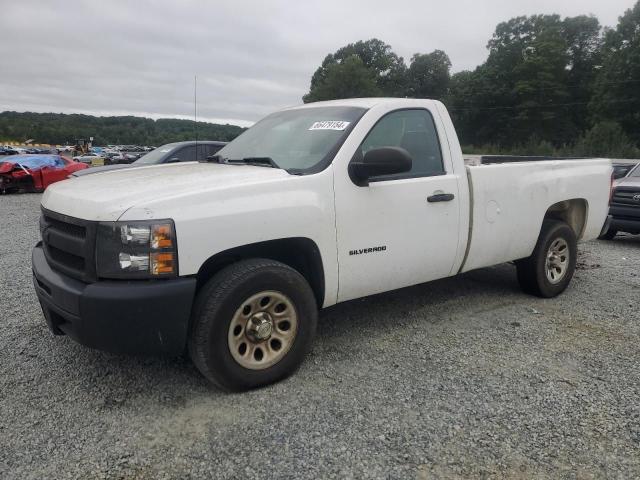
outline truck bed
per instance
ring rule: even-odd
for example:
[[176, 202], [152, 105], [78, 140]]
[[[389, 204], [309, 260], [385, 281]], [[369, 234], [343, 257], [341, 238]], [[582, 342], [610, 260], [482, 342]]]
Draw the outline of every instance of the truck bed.
[[[584, 219], [574, 218], [578, 239], [583, 241], [597, 238], [606, 219], [610, 189], [611, 161], [607, 159], [581, 159], [576, 160], [558, 160], [466, 166], [471, 195], [470, 234], [466, 255], [461, 271], [467, 271], [529, 256], [533, 250], [544, 218], [549, 205], [568, 200], [583, 205]], [[584, 198], [588, 192], [589, 200]]]

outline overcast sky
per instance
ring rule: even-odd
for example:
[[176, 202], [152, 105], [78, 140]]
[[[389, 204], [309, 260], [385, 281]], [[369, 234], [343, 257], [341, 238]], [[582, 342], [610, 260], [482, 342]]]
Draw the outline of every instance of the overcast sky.
[[376, 37], [391, 45], [406, 61], [414, 53], [442, 49], [450, 56], [454, 71], [472, 69], [486, 59], [486, 45], [498, 23], [515, 16], [538, 13], [557, 13], [563, 16], [595, 14], [603, 25], [614, 26], [619, 16], [636, 2], [632, 0], [403, 0], [392, 1], [362, 0], [187, 1], [53, 0], [0, 0], [0, 110], [121, 115], [128, 114], [157, 117], [193, 118], [194, 74], [198, 79], [198, 115], [200, 119], [247, 125], [275, 109], [301, 102], [301, 96], [308, 91], [310, 77], [326, 55], [351, 42]]

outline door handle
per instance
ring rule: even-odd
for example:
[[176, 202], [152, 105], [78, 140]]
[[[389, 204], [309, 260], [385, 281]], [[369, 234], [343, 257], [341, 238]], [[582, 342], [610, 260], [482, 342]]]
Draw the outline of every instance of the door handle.
[[446, 202], [451, 201], [455, 198], [454, 194], [448, 193], [443, 193], [439, 194], [435, 194], [428, 197], [427, 196], [427, 201], [431, 203], [438, 202]]

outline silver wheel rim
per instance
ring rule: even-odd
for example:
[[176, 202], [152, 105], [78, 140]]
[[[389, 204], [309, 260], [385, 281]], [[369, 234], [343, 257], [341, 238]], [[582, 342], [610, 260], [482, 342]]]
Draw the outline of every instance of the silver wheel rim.
[[230, 323], [228, 334], [228, 343], [233, 359], [244, 368], [255, 370], [266, 369], [279, 362], [289, 351], [296, 337], [298, 325], [298, 316], [292, 301], [286, 295], [276, 291], [263, 291], [252, 296], [245, 300], [236, 311]]
[[569, 259], [569, 255], [570, 255], [568, 243], [562, 238], [556, 238], [551, 244], [547, 252], [545, 269], [547, 279], [551, 284], [556, 284], [563, 280], [568, 269]]

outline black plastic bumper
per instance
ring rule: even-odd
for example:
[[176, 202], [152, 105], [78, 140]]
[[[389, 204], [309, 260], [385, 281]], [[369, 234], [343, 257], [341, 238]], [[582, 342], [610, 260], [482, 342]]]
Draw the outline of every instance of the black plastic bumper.
[[640, 233], [640, 219], [633, 219], [621, 218], [613, 217], [612, 219], [610, 228], [618, 231], [631, 233], [636, 234]]
[[32, 251], [32, 261], [34, 286], [49, 328], [56, 335], [66, 334], [81, 344], [98, 349], [117, 353], [182, 354], [186, 345], [191, 309], [195, 293], [196, 278], [187, 278], [143, 282], [103, 281], [87, 284], [52, 270], [46, 261], [42, 247], [38, 244]]
[[610, 229], [636, 234], [640, 233], [640, 206], [618, 205], [615, 204], [610, 207], [610, 214], [612, 217]]

